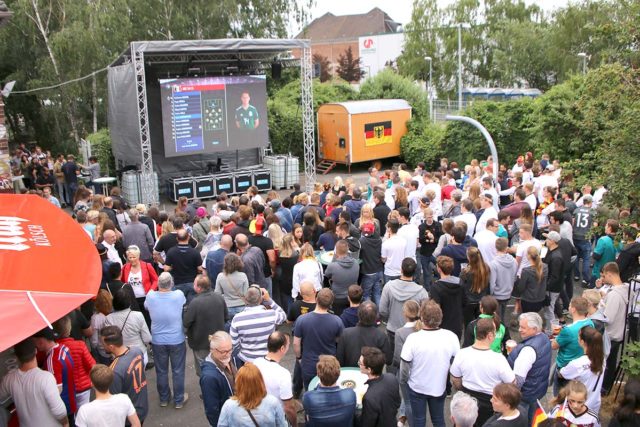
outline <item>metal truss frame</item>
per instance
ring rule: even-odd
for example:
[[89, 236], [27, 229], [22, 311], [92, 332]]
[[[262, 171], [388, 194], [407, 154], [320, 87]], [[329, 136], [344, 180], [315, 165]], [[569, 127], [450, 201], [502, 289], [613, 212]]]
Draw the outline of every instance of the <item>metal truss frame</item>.
[[314, 133], [315, 127], [313, 105], [313, 80], [312, 57], [311, 47], [308, 46], [302, 49], [301, 62], [301, 95], [302, 109], [303, 131], [304, 155], [305, 183], [306, 191], [310, 194], [313, 190], [316, 178], [316, 160], [315, 137]]
[[142, 160], [141, 165], [141, 199], [143, 203], [148, 205], [155, 204], [159, 202], [156, 198], [157, 195], [154, 188], [153, 169], [152, 153], [149, 126], [147, 102], [145, 67], [145, 57], [144, 52], [136, 42], [131, 43], [132, 62], [134, 69], [136, 81], [136, 95], [138, 111], [138, 118], [140, 139], [141, 155]]
[[121, 63], [131, 62], [134, 70], [136, 81], [136, 94], [141, 154], [141, 194], [143, 203], [149, 205], [158, 203], [155, 187], [149, 123], [146, 84], [145, 63], [149, 65], [192, 64], [235, 62], [258, 62], [257, 66], [252, 68], [260, 70], [266, 70], [273, 61], [278, 61], [285, 67], [300, 66], [301, 74], [301, 98], [305, 171], [305, 186], [307, 191], [312, 191], [316, 174], [315, 166], [316, 162], [315, 143], [315, 117], [313, 111], [313, 90], [312, 83], [313, 75], [311, 46], [307, 43], [301, 50], [301, 59], [289, 57], [281, 58], [277, 56], [286, 51], [281, 49], [254, 51], [182, 52], [169, 53], [145, 52], [144, 47], [146, 42], [132, 42], [130, 46], [130, 58], [125, 54], [120, 58]]

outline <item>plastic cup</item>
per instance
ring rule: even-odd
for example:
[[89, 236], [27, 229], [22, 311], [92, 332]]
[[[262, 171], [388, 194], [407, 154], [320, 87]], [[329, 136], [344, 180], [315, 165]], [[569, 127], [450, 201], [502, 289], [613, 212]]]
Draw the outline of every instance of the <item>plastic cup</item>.
[[511, 339], [506, 342], [506, 347], [508, 355], [509, 354], [514, 350], [517, 345], [517, 342]]
[[552, 331], [553, 331], [553, 335], [556, 336], [560, 333], [562, 327], [559, 321], [555, 319], [551, 321]]

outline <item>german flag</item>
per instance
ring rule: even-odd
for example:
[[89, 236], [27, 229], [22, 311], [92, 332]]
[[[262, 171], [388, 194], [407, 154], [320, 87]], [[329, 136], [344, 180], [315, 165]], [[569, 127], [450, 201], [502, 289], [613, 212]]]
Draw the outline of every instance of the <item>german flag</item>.
[[384, 122], [371, 123], [365, 124], [364, 128], [365, 132], [365, 146], [372, 146], [390, 143], [392, 143], [392, 121], [386, 121]]
[[542, 406], [539, 401], [537, 401], [538, 407], [535, 412], [534, 415], [531, 426], [533, 427], [537, 427], [541, 422], [548, 418], [548, 417]]

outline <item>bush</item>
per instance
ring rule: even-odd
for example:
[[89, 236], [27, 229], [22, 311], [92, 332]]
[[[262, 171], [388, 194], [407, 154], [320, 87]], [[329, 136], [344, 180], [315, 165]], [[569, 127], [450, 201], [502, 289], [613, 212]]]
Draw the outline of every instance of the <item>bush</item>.
[[[304, 150], [303, 137], [300, 80], [294, 80], [278, 90], [268, 102], [269, 135], [274, 153], [283, 154], [290, 153], [303, 159]], [[338, 81], [334, 82], [321, 83], [317, 80], [313, 81], [313, 101], [314, 115], [321, 104], [332, 102], [341, 102], [356, 99], [357, 94], [351, 86], [343, 82]], [[317, 125], [316, 123], [315, 135], [317, 135]]]
[[439, 164], [439, 160], [443, 151], [443, 141], [445, 126], [432, 123], [427, 119], [418, 119], [414, 118], [407, 123], [408, 131], [406, 135], [401, 139], [401, 154], [406, 163], [414, 167], [420, 162], [425, 162], [428, 168], [435, 168]]
[[[534, 145], [531, 139], [531, 117], [534, 102], [530, 99], [522, 99], [503, 102], [481, 101], [475, 103], [464, 111], [463, 115], [470, 117], [480, 122], [487, 130], [492, 137], [496, 146], [500, 163], [510, 164], [521, 154], [532, 149]], [[489, 147], [482, 133], [470, 125], [462, 122], [449, 122], [444, 135], [444, 150], [442, 155], [461, 164], [465, 164], [474, 159], [486, 158], [490, 153]]]
[[405, 77], [401, 76], [391, 69], [387, 68], [373, 77], [365, 80], [360, 88], [359, 100], [382, 99], [405, 99], [412, 107], [412, 116], [418, 119], [426, 118], [429, 114], [428, 98], [426, 92], [409, 79]]

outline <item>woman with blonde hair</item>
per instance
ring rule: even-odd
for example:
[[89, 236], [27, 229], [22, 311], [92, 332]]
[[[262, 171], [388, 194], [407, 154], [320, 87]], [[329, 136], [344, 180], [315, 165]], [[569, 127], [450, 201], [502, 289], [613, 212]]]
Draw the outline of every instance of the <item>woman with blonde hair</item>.
[[281, 243], [278, 247], [278, 258], [276, 270], [276, 281], [277, 285], [273, 285], [275, 302], [286, 312], [292, 302], [292, 290], [293, 270], [299, 259], [299, 251], [295, 244], [295, 238], [291, 233], [283, 236]]
[[182, 212], [186, 212], [187, 205], [188, 205], [188, 198], [183, 196], [179, 198], [178, 201], [177, 205], [174, 211], [175, 213]]
[[375, 218], [373, 213], [373, 209], [370, 204], [364, 204], [361, 209], [361, 213], [360, 218], [356, 219], [354, 226], [362, 230], [362, 225], [369, 223], [374, 224], [375, 228], [375, 232], [380, 236], [380, 225], [379, 221]]
[[226, 401], [222, 407], [218, 421], [218, 427], [284, 427], [288, 425], [284, 412], [283, 405], [280, 399], [267, 393], [266, 387], [260, 370], [254, 364], [249, 362], [239, 369], [235, 381], [235, 394]]
[[489, 287], [490, 271], [489, 267], [485, 262], [478, 248], [470, 246], [467, 250], [467, 255], [468, 265], [461, 271], [460, 280], [460, 285], [464, 290], [466, 303], [463, 309], [463, 315], [464, 325], [468, 325], [473, 320], [479, 316], [480, 312], [480, 300], [489, 293]]
[[342, 179], [340, 176], [336, 176], [334, 179], [333, 185], [331, 189], [332, 193], [337, 196], [342, 197], [346, 194], [346, 188]]
[[543, 308], [546, 297], [546, 289], [548, 273], [548, 266], [542, 262], [538, 248], [534, 246], [530, 246], [527, 250], [527, 257], [531, 265], [522, 270], [520, 278], [516, 281], [512, 295], [521, 299], [522, 312], [538, 312]]
[[267, 236], [273, 243], [274, 249], [278, 252], [281, 246], [283, 238], [285, 234], [280, 224], [277, 223], [273, 223], [268, 226]]
[[87, 222], [82, 226], [91, 237], [95, 243], [97, 240], [97, 235], [96, 231], [98, 223], [100, 213], [96, 210], [90, 210], [86, 212]]
[[322, 288], [323, 278], [323, 268], [316, 258], [313, 248], [309, 243], [305, 243], [300, 250], [300, 257], [299, 262], [293, 267], [292, 282], [292, 288], [291, 295], [294, 300], [299, 296], [301, 283], [307, 281], [313, 283], [315, 290], [318, 291]]

